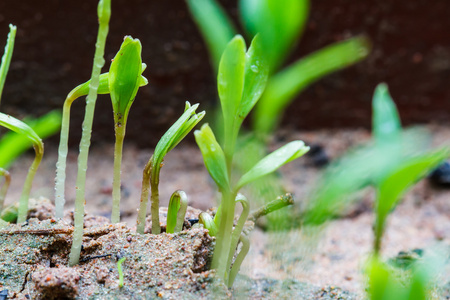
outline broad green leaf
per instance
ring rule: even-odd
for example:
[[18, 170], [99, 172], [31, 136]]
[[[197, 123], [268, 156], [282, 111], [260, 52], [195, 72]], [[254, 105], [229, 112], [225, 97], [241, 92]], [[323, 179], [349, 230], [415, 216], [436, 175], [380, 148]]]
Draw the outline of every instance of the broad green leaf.
[[126, 36], [119, 51], [114, 58], [111, 64], [109, 74], [109, 86], [116, 122], [126, 117], [139, 88], [141, 82], [140, 77], [142, 73], [142, 61], [141, 57], [142, 47], [140, 41], [129, 36]]
[[247, 116], [261, 96], [265, 88], [267, 82], [269, 71], [268, 65], [265, 63], [263, 49], [259, 34], [253, 40], [246, 54], [244, 88], [241, 103], [240, 103], [238, 115], [240, 120], [239, 125], [240, 126], [242, 122]]
[[299, 60], [269, 79], [264, 94], [258, 102], [255, 108], [253, 123], [254, 130], [264, 134], [270, 134], [275, 128], [284, 111], [297, 95], [312, 83], [333, 72], [340, 70], [357, 62], [365, 58], [369, 54], [371, 46], [369, 40], [364, 37], [357, 37], [333, 44], [315, 52]]
[[386, 84], [379, 84], [376, 89], [373, 98], [373, 116], [372, 120], [373, 122], [373, 126], [372, 133], [375, 139], [379, 143], [386, 143], [395, 142], [399, 138], [401, 131], [401, 124], [397, 109], [389, 93], [388, 88]]
[[293, 160], [298, 158], [304, 154], [309, 150], [309, 147], [305, 146], [304, 142], [300, 141], [293, 141], [276, 150], [265, 157], [261, 160], [252, 168], [248, 172], [242, 176], [237, 185], [237, 190], [238, 190], [245, 185], [261, 177], [273, 172], [285, 164]]
[[305, 0], [240, 0], [239, 4], [242, 22], [249, 33], [254, 36], [259, 33], [261, 36], [264, 49], [267, 56], [271, 71], [274, 71], [287, 57], [287, 55], [297, 41], [306, 22], [309, 9], [309, 1]]
[[[32, 144], [28, 138], [21, 134], [11, 131], [2, 136], [0, 140], [0, 167], [6, 168], [21, 154], [32, 146]], [[45, 138], [58, 132], [61, 125], [61, 112], [58, 110], [54, 110], [36, 119], [26, 121], [27, 123], [39, 137]]]
[[229, 191], [229, 186], [225, 156], [222, 149], [216, 140], [214, 134], [208, 124], [204, 124], [201, 128], [201, 130], [196, 130], [194, 133], [196, 141], [201, 151], [204, 161], [206, 167], [209, 173], [218, 186], [219, 190], [224, 191]]
[[7, 42], [5, 47], [5, 51], [3, 55], [1, 60], [0, 71], [0, 102], [3, 90], [4, 85], [9, 68], [12, 57], [17, 27], [11, 24], [8, 26], [10, 27], [10, 31], [8, 35]]
[[188, 0], [186, 1], [194, 20], [197, 24], [208, 47], [214, 67], [217, 70], [221, 56], [228, 43], [236, 33], [236, 31], [232, 23], [221, 6], [214, 0]]
[[449, 156], [449, 150], [445, 148], [435, 151], [426, 153], [417, 157], [413, 157], [405, 161], [394, 171], [382, 181], [378, 187], [377, 212], [377, 218], [384, 220], [391, 210], [393, 209], [404, 192], [411, 186], [437, 166]]
[[218, 87], [218, 92], [220, 99], [224, 120], [225, 145], [231, 145], [234, 126], [241, 100], [244, 86], [245, 64], [246, 63], [245, 42], [242, 37], [243, 36], [238, 35], [231, 40], [223, 53], [220, 61], [217, 81]]

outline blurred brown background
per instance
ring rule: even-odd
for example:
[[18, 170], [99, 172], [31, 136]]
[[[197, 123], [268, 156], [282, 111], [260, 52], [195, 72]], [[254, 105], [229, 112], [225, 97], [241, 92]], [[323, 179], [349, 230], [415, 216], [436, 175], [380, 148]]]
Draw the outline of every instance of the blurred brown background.
[[[282, 126], [295, 129], [307, 129], [370, 126], [372, 92], [378, 82], [387, 82], [400, 111], [404, 123], [448, 122], [450, 113], [450, 4], [448, 0], [385, 1], [313, 0], [307, 29], [288, 63], [333, 42], [359, 34], [367, 34], [375, 45], [369, 58], [355, 66], [330, 76], [313, 85], [296, 100], [286, 112]], [[124, 35], [131, 35], [140, 39], [143, 46], [143, 60], [149, 66], [144, 74], [149, 80], [149, 85], [140, 90], [130, 113], [127, 136], [128, 142], [133, 139], [139, 146], [148, 147], [154, 145], [162, 134], [183, 111], [184, 101], [201, 102], [203, 110], [216, 102], [215, 81], [204, 44], [183, 0], [113, 0], [110, 30], [106, 50], [106, 59], [110, 60], [118, 49]], [[1, 0], [0, 5], [0, 46], [5, 44], [9, 22], [18, 26], [14, 55], [2, 99], [0, 110], [20, 118], [29, 115], [41, 115], [55, 108], [61, 108], [65, 97], [72, 88], [90, 78], [97, 27], [95, 0], [48, 0], [44, 1], [26, 0]], [[100, 96], [97, 105], [93, 136], [94, 142], [113, 141], [112, 109], [108, 96]], [[81, 124], [84, 113], [84, 101], [80, 100], [73, 106], [71, 144], [77, 144], [81, 133]], [[237, 21], [236, 0], [220, 0], [222, 4], [233, 18]], [[107, 61], [104, 72], [110, 67]]]

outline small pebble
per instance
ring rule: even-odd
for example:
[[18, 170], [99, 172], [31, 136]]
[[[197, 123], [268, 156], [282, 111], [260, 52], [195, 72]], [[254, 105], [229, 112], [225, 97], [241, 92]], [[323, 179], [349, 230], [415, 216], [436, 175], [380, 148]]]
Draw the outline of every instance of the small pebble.
[[434, 170], [431, 173], [428, 178], [431, 183], [437, 186], [446, 188], [450, 188], [450, 162], [446, 161], [439, 166]]

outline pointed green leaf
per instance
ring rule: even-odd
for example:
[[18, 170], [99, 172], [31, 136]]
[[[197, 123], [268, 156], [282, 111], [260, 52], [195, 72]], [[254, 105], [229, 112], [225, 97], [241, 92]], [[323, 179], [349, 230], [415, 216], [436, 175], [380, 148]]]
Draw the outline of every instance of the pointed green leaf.
[[204, 124], [201, 128], [201, 130], [196, 130], [194, 133], [196, 141], [201, 151], [204, 161], [206, 167], [209, 173], [221, 191], [229, 191], [229, 185], [226, 165], [225, 156], [221, 147], [217, 142], [215, 137], [211, 129], [208, 124]]
[[5, 51], [3, 55], [1, 60], [0, 71], [0, 102], [3, 90], [4, 85], [9, 68], [12, 57], [17, 27], [11, 24], [8, 26], [10, 27], [10, 31], [8, 35], [7, 42], [5, 47]]
[[236, 33], [233, 24], [217, 1], [213, 0], [187, 0], [188, 7], [208, 47], [213, 64], [216, 70], [217, 70], [221, 56], [226, 46]]
[[184, 113], [180, 117], [168, 130], [162, 137], [156, 146], [155, 151], [153, 157], [153, 165], [159, 165], [162, 161], [165, 155], [178, 144], [203, 117], [205, 112], [195, 114], [195, 110], [198, 108], [199, 104], [191, 106], [189, 102], [186, 102], [186, 108]]
[[241, 100], [244, 86], [244, 80], [246, 57], [245, 51], [246, 49], [245, 42], [241, 36], [237, 34], [228, 44], [223, 54], [220, 61], [217, 81], [220, 100], [224, 119], [225, 141], [231, 137], [235, 120], [237, 115]]
[[265, 157], [261, 160], [252, 168], [248, 172], [242, 176], [237, 185], [237, 190], [238, 190], [245, 185], [261, 177], [273, 172], [285, 164], [293, 160], [298, 158], [304, 154], [309, 150], [309, 147], [305, 146], [304, 142], [300, 141], [293, 141], [276, 150]]
[[389, 93], [388, 88], [386, 84], [383, 83], [378, 85], [375, 91], [373, 98], [373, 127], [372, 132], [374, 137], [377, 142], [382, 143], [389, 143], [394, 141], [398, 139], [401, 132], [401, 125], [399, 115], [395, 105]]
[[214, 221], [214, 219], [206, 212], [201, 212], [199, 216], [199, 223], [202, 224], [203, 224], [204, 228], [207, 229], [210, 236], [216, 236], [219, 230], [218, 227]]
[[115, 117], [117, 120], [127, 116], [130, 107], [136, 95], [141, 82], [140, 77], [142, 73], [142, 64], [141, 53], [142, 49], [140, 41], [129, 36], [126, 36], [119, 51], [112, 61], [109, 73], [109, 86]]
[[407, 160], [399, 166], [388, 176], [381, 182], [378, 188], [379, 193], [377, 201], [377, 217], [383, 219], [387, 216], [387, 215], [395, 206], [400, 198], [407, 189], [428, 173], [435, 168], [449, 156], [449, 150], [445, 148], [433, 152], [429, 152], [416, 157], [413, 157]]
[[239, 4], [242, 22], [249, 33], [254, 36], [259, 33], [261, 36], [263, 46], [267, 55], [271, 71], [274, 71], [287, 57], [289, 51], [299, 38], [307, 19], [309, 8], [309, 0], [240, 0]]
[[242, 122], [247, 116], [261, 96], [265, 88], [268, 77], [269, 71], [268, 65], [265, 63], [263, 50], [259, 34], [253, 40], [248, 50], [246, 55], [244, 88], [241, 103], [240, 103], [238, 115], [240, 120], [239, 125], [240, 126]]

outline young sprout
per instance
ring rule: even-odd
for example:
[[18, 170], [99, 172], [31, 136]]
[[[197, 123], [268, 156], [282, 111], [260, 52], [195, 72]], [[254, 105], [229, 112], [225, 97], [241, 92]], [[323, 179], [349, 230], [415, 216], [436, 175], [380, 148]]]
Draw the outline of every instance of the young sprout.
[[9, 172], [6, 170], [2, 168], [0, 168], [0, 176], [3, 176], [4, 178], [4, 182], [0, 190], [0, 213], [2, 212], [6, 195], [11, 181], [11, 177]]
[[158, 143], [152, 156], [144, 168], [143, 175], [141, 197], [140, 205], [137, 222], [137, 233], [143, 234], [145, 227], [145, 220], [147, 209], [147, 204], [150, 187], [151, 189], [151, 207], [152, 229], [152, 234], [159, 234], [161, 230], [159, 219], [159, 176], [165, 155], [181, 142], [186, 135], [199, 123], [204, 116], [206, 112], [194, 113], [198, 106], [198, 104], [191, 106], [189, 102], [186, 102], [185, 111], [181, 116], [169, 129], [163, 136]]
[[120, 197], [122, 152], [127, 120], [130, 108], [135, 98], [141, 83], [142, 66], [141, 51], [142, 47], [140, 41], [127, 36], [124, 40], [119, 51], [114, 58], [109, 73], [109, 86], [114, 115], [115, 133], [116, 138], [114, 154], [113, 196], [113, 206], [111, 219], [112, 223], [118, 223], [120, 220]]
[[[258, 162], [238, 180], [231, 177], [231, 168], [238, 134], [243, 121], [257, 102], [263, 91], [268, 77], [268, 67], [265, 63], [260, 42], [257, 35], [253, 40], [247, 53], [244, 39], [240, 36], [236, 36], [228, 44], [223, 54], [219, 65], [218, 82], [218, 90], [222, 109], [224, 124], [224, 144], [222, 149], [208, 124], [203, 125], [201, 129], [194, 132], [195, 137], [202, 154], [207, 169], [222, 195], [220, 205], [214, 219], [214, 223], [218, 228], [217, 233], [213, 230], [208, 216], [203, 215], [201, 221], [212, 234], [216, 233], [216, 242], [212, 264], [212, 268], [216, 269], [218, 276], [224, 281], [227, 286], [231, 287], [243, 258], [248, 250], [248, 240], [242, 234], [243, 227], [249, 213], [247, 199], [238, 193], [242, 187], [258, 179], [275, 171], [283, 165], [301, 156], [309, 150], [302, 141], [294, 141], [269, 154]], [[233, 231], [236, 201], [243, 205], [243, 211]], [[237, 258], [237, 263], [231, 270], [231, 265], [239, 240], [243, 241], [243, 247]]]
[[99, 28], [98, 32], [92, 73], [90, 87], [86, 103], [85, 117], [83, 123], [82, 137], [80, 143], [80, 150], [78, 158], [78, 172], [76, 182], [76, 194], [74, 220], [74, 229], [72, 245], [69, 260], [69, 265], [72, 266], [78, 264], [81, 251], [84, 217], [85, 193], [86, 174], [88, 157], [94, 112], [98, 89], [101, 69], [104, 64], [104, 50], [109, 27], [109, 21], [111, 13], [111, 0], [100, 0], [98, 6], [98, 14]]
[[117, 263], [117, 268], [119, 276], [119, 287], [122, 288], [124, 284], [124, 277], [122, 269], [122, 264], [126, 259], [125, 255], [124, 257], [120, 258]]
[[168, 208], [166, 232], [169, 233], [175, 233], [181, 231], [184, 223], [188, 202], [187, 196], [185, 192], [180, 190], [173, 193], [170, 199]]
[[44, 146], [42, 141], [38, 135], [27, 125], [21, 121], [10, 116], [2, 113], [0, 113], [0, 125], [9, 129], [15, 132], [25, 136], [33, 143], [33, 147], [35, 151], [35, 158], [31, 166], [28, 171], [27, 175], [19, 202], [18, 220], [16, 221], [19, 223], [25, 222], [28, 210], [28, 202], [33, 180], [36, 173], [38, 167], [42, 159], [44, 150]]
[[386, 220], [390, 212], [392, 212], [406, 190], [437, 166], [449, 156], [449, 150], [445, 148], [434, 150], [427, 150], [423, 142], [425, 136], [419, 132], [402, 130], [396, 107], [389, 94], [385, 84], [380, 84], [376, 89], [373, 100], [373, 142], [352, 152], [327, 169], [322, 180], [316, 188], [310, 206], [303, 218], [304, 225], [320, 225], [333, 216], [347, 204], [347, 196], [371, 184], [376, 190], [376, 204], [375, 213], [376, 219], [374, 229], [375, 236], [373, 250], [375, 255], [378, 255], [381, 249], [381, 242]]
[[[63, 113], [58, 153], [58, 157], [55, 182], [55, 212], [56, 218], [62, 218], [64, 213], [65, 195], [66, 159], [68, 151], [68, 143], [70, 119], [70, 111], [73, 102], [80, 97], [88, 95], [91, 82], [90, 80], [75, 87], [68, 95], [65, 100], [63, 107]], [[99, 75], [99, 84], [97, 94], [110, 94], [110, 72]], [[139, 80], [139, 87], [146, 86], [148, 82], [146, 78], [140, 75]], [[145, 70], [146, 65], [142, 63], [141, 73]], [[117, 92], [115, 92], [115, 99], [117, 99]], [[115, 71], [117, 74], [117, 65]], [[124, 42], [128, 40], [127, 37]], [[118, 52], [122, 51], [122, 49]]]

